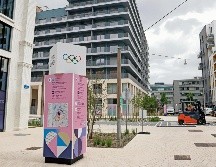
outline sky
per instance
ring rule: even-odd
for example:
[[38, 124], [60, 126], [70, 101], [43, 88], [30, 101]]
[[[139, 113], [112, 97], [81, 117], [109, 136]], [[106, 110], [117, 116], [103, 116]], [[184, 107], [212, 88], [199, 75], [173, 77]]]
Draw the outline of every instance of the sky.
[[[214, 20], [216, 20], [216, 0], [188, 0], [187, 2], [159, 23], [152, 28], [146, 32], [146, 37], [148, 42], [149, 48], [150, 62], [150, 83], [161, 82], [172, 84], [174, 80], [185, 79], [189, 79], [197, 76], [201, 76], [201, 71], [198, 70], [198, 65], [201, 60], [197, 58], [198, 53], [200, 52], [199, 47], [199, 34], [202, 29], [206, 24], [210, 24]], [[144, 30], [146, 29], [162, 17], [180, 4], [186, 0], [136, 0]], [[50, 8], [48, 9], [64, 7], [68, 4], [66, 0], [37, 0], [40, 6], [47, 6]], [[187, 65], [184, 64], [186, 58]]]

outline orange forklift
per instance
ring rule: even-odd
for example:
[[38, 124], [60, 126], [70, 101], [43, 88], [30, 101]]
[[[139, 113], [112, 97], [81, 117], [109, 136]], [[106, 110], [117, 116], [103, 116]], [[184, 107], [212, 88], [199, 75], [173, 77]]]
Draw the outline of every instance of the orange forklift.
[[179, 113], [178, 117], [178, 121], [179, 125], [188, 124], [196, 124], [198, 125], [203, 124], [201, 125], [205, 124], [206, 124], [205, 114], [204, 113], [201, 107], [201, 104], [198, 100], [197, 102], [191, 101], [183, 101], [181, 102], [182, 106], [182, 111], [183, 112]]

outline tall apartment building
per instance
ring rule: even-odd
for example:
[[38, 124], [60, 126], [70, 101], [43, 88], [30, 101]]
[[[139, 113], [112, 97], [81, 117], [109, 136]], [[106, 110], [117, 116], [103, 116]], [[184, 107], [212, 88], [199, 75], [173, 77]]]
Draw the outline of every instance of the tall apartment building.
[[165, 93], [166, 96], [168, 100], [168, 102], [167, 106], [172, 107], [174, 107], [173, 90], [173, 84], [157, 83], [150, 85], [151, 91], [153, 96], [155, 96], [159, 101], [161, 98], [161, 94], [164, 93]]
[[[37, 97], [41, 97], [41, 82], [43, 75], [48, 73], [48, 61], [49, 51], [53, 44], [60, 42], [71, 43], [88, 47], [87, 48], [87, 77], [91, 79], [100, 79], [104, 81], [104, 85], [100, 84], [94, 85], [94, 90], [101, 92], [106, 88], [107, 99], [108, 104], [112, 105], [117, 103], [117, 49], [121, 47], [122, 59], [122, 90], [129, 87], [132, 94], [139, 92], [147, 93], [149, 90], [148, 84], [149, 72], [148, 44], [144, 32], [135, 0], [68, 0], [69, 4], [66, 8], [57, 9], [44, 11], [37, 14], [35, 33], [35, 42], [33, 58], [32, 81], [32, 103], [31, 108], [32, 114], [40, 114], [41, 100]], [[100, 104], [102, 100], [99, 99]]]
[[213, 99], [213, 94], [215, 94], [214, 89], [214, 81], [213, 74], [214, 76], [214, 71], [212, 71], [214, 68], [213, 56], [212, 53], [214, 52], [215, 44], [214, 34], [216, 33], [215, 29], [215, 25], [216, 23], [214, 20], [211, 24], [204, 26], [204, 27], [200, 33], [199, 38], [200, 36], [200, 54], [199, 52], [198, 58], [201, 58], [201, 62], [199, 65], [199, 70], [202, 70], [202, 73], [204, 88], [205, 95], [204, 96], [206, 105], [209, 106], [211, 106], [214, 102], [215, 104], [215, 99]]
[[195, 77], [194, 79], [176, 80], [173, 81], [174, 93], [174, 102], [175, 110], [178, 111], [178, 109], [181, 109], [181, 101], [185, 101], [189, 99], [187, 99], [187, 94], [190, 93], [191, 93], [195, 96], [193, 96], [193, 100], [198, 101], [200, 101], [202, 105], [204, 104], [203, 91], [203, 79], [200, 77]]
[[34, 0], [0, 0], [0, 38], [1, 36], [0, 45], [0, 132], [5, 131], [17, 130], [22, 129], [28, 128], [29, 107], [30, 101], [30, 88], [29, 90], [31, 76], [32, 60], [33, 46], [34, 32], [35, 22], [36, 8], [36, 4]]

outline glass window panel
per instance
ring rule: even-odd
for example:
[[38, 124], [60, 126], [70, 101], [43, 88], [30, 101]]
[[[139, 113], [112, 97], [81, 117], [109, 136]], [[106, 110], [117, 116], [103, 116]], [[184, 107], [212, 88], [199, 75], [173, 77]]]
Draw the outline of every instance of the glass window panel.
[[107, 93], [110, 94], [116, 94], [117, 92], [117, 84], [115, 83], [108, 83], [107, 86]]
[[1, 13], [11, 18], [13, 18], [13, 14], [14, 0], [0, 0], [0, 13]]
[[9, 51], [10, 47], [10, 43], [11, 31], [11, 27], [10, 27], [5, 24], [0, 22], [0, 49], [3, 49]]

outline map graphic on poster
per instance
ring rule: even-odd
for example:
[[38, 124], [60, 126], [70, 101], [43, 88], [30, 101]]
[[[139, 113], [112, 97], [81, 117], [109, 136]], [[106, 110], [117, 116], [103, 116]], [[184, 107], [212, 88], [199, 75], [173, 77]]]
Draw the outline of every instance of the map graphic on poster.
[[50, 127], [68, 127], [68, 103], [49, 103], [48, 106], [48, 121], [47, 126]]

